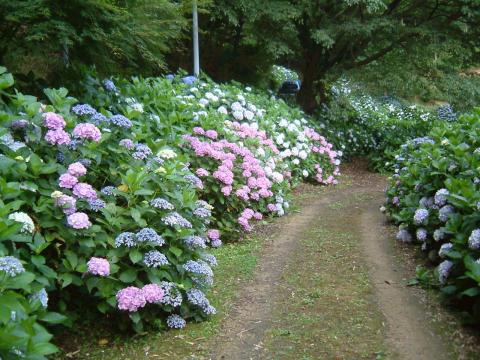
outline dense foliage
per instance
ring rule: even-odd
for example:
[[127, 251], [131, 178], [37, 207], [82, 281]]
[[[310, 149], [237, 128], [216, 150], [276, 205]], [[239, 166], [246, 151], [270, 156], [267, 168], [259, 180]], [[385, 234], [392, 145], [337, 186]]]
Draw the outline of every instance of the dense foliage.
[[[457, 122], [440, 124], [426, 137], [415, 139], [404, 145], [396, 157], [395, 171], [387, 191], [386, 211], [399, 226], [397, 239], [404, 242], [413, 242], [421, 244], [423, 250], [433, 264], [438, 264], [436, 271], [436, 278], [432, 279], [432, 284], [440, 287], [445, 295], [471, 312], [474, 316], [468, 320], [478, 321], [480, 314], [480, 247], [479, 210], [480, 200], [479, 196], [480, 130], [479, 124], [480, 110], [476, 109], [473, 114], [462, 116]], [[423, 273], [423, 280], [429, 278]]]

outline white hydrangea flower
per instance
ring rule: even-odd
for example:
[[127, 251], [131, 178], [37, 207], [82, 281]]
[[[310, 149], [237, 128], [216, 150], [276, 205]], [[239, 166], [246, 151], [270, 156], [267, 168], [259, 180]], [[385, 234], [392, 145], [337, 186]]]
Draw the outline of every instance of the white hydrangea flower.
[[282, 118], [279, 123], [279, 126], [282, 127], [287, 127], [288, 125], [288, 121], [286, 119]]
[[198, 88], [194, 87], [192, 87], [190, 88], [190, 92], [194, 93], [192, 92], [198, 92]]
[[202, 97], [199, 101], [199, 105], [203, 107], [204, 107], [209, 104], [209, 101], [207, 99], [203, 98]]
[[250, 121], [254, 118], [254, 113], [252, 111], [246, 110], [243, 115], [245, 116], [243, 117]]
[[308, 175], [309, 175], [307, 170], [304, 170], [303, 169], [302, 174], [304, 177], [308, 177]]
[[173, 150], [169, 149], [161, 149], [157, 154], [157, 156], [167, 159], [175, 158], [177, 155]]
[[23, 212], [14, 212], [9, 215], [8, 218], [9, 219], [23, 224], [21, 231], [23, 233], [33, 233], [35, 226], [33, 221], [29, 215]]
[[297, 158], [295, 158], [292, 162], [293, 164], [298, 165], [300, 162], [301, 161]]
[[257, 107], [253, 104], [249, 103], [247, 104], [247, 108], [251, 111], [255, 113], [257, 111]]
[[233, 110], [232, 115], [235, 119], [240, 121], [243, 120], [243, 112], [241, 111], [234, 111]]
[[258, 123], [254, 122], [250, 124], [250, 127], [254, 129], [254, 130], [258, 130], [259, 128], [259, 127]]
[[306, 159], [308, 155], [306, 151], [304, 150], [303, 150], [299, 152], [299, 157], [303, 160], [305, 160]]
[[217, 102], [219, 100], [218, 96], [217, 96], [210, 92], [206, 92], [208, 93], [205, 93], [205, 98], [213, 102]]
[[279, 183], [283, 181], [284, 179], [283, 175], [281, 173], [277, 172], [273, 172], [272, 177], [273, 181], [277, 183]]
[[299, 151], [301, 151], [296, 147], [295, 147], [291, 149], [292, 153], [293, 156], [297, 156], [299, 155]]
[[235, 102], [231, 104], [231, 107], [232, 111], [243, 111], [243, 107], [239, 102]]
[[224, 114], [226, 114], [224, 115], [228, 114], [228, 111], [226, 107], [222, 105], [223, 106], [220, 106], [217, 110], [219, 113]]

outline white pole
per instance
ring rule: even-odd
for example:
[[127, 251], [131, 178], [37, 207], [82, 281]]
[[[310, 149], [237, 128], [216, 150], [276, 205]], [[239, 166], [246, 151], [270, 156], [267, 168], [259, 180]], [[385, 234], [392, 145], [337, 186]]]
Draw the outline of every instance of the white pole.
[[198, 17], [197, 4], [197, 0], [193, 0], [193, 46], [194, 68], [194, 75], [198, 77], [199, 75], [200, 70], [199, 57], [199, 47], [198, 26]]

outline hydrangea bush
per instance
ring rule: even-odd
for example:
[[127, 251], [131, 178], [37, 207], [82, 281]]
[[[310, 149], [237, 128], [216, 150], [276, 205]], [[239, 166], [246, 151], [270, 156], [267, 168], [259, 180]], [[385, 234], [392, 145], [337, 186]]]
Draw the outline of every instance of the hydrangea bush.
[[384, 209], [399, 226], [398, 241], [419, 243], [430, 260], [437, 266], [434, 284], [440, 286], [447, 296], [463, 307], [471, 311], [475, 320], [479, 321], [480, 309], [480, 194], [480, 129], [479, 125], [480, 109], [476, 109], [473, 114], [460, 117], [455, 123], [444, 123], [436, 128], [426, 137], [415, 139], [405, 144], [396, 156], [395, 173], [392, 177], [387, 192], [387, 201]]

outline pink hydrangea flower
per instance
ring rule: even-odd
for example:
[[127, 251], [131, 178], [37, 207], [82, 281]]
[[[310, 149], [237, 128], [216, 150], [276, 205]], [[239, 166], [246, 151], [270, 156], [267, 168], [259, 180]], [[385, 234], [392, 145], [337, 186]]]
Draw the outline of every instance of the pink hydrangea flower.
[[206, 170], [202, 168], [200, 168], [196, 170], [196, 175], [200, 177], [204, 177], [209, 175], [209, 172]]
[[136, 287], [131, 286], [121, 290], [117, 292], [116, 297], [117, 301], [117, 305], [120, 310], [125, 310], [131, 312], [135, 312], [139, 309], [144, 307], [146, 304], [146, 300], [144, 294], [142, 290]]
[[271, 203], [267, 205], [267, 209], [272, 212], [276, 211], [276, 206], [275, 204], [271, 204]]
[[155, 284], [147, 284], [142, 288], [143, 294], [147, 303], [157, 303], [161, 301], [164, 295], [164, 291], [163, 290], [159, 285]]
[[96, 192], [90, 184], [84, 183], [79, 183], [74, 186], [73, 190], [73, 194], [79, 198], [83, 198], [89, 200], [93, 200], [97, 199], [97, 195]]
[[205, 132], [205, 136], [211, 139], [216, 139], [218, 137], [218, 133], [214, 130], [208, 130]]
[[209, 239], [213, 240], [217, 240], [220, 239], [220, 231], [216, 229], [211, 229], [207, 231], [207, 235]]
[[256, 220], [261, 220], [263, 219], [263, 215], [259, 212], [255, 212], [253, 216]]
[[200, 135], [204, 135], [205, 133], [204, 129], [200, 127], [194, 127], [193, 130], [194, 133]]
[[95, 257], [92, 257], [87, 263], [88, 272], [91, 274], [95, 275], [104, 276], [109, 276], [110, 274], [110, 265], [107, 259]]
[[229, 196], [231, 193], [233, 188], [231, 187], [233, 186], [225, 186], [221, 188], [221, 192], [226, 196]]
[[88, 215], [82, 212], [77, 212], [67, 216], [67, 222], [72, 228], [77, 229], [85, 229], [89, 228], [92, 224], [89, 220]]
[[51, 130], [55, 130], [62, 129], [65, 127], [66, 123], [64, 119], [61, 115], [51, 112], [47, 112], [42, 115], [44, 119], [44, 126]]
[[70, 144], [71, 140], [70, 135], [63, 130], [61, 129], [58, 129], [54, 130], [48, 130], [45, 136], [45, 140], [49, 143], [53, 145], [66, 145]]
[[99, 129], [94, 125], [90, 123], [81, 123], [76, 126], [73, 131], [73, 135], [78, 138], [82, 138], [90, 140], [97, 142], [99, 142], [101, 138], [101, 133]]
[[73, 176], [77, 177], [84, 176], [87, 172], [87, 170], [84, 165], [79, 162], [75, 162], [75, 163], [70, 164], [68, 168], [68, 173]]
[[74, 187], [78, 182], [78, 179], [74, 176], [68, 173], [64, 173], [66, 174], [62, 174], [59, 179], [59, 186], [63, 188], [67, 188], [70, 189]]

